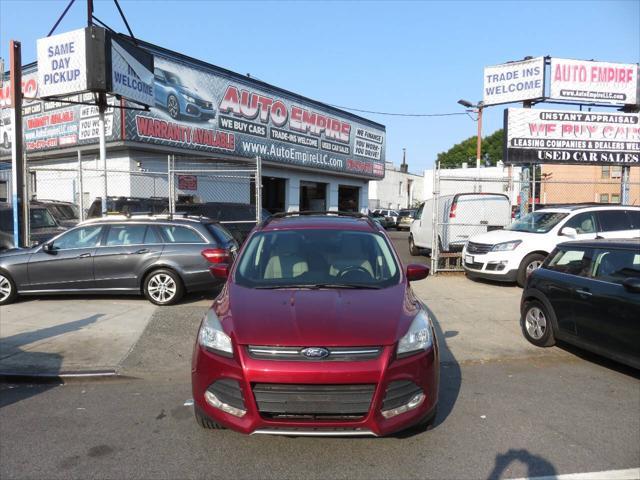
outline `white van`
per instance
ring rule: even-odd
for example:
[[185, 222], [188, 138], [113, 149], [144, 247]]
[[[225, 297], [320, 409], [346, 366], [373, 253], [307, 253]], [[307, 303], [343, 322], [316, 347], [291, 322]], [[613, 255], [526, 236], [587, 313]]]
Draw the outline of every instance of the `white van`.
[[[506, 195], [491, 193], [461, 193], [453, 195], [439, 196], [437, 221], [440, 230], [437, 235], [440, 251], [460, 251], [471, 236], [503, 228], [511, 223], [511, 208], [509, 199]], [[420, 206], [410, 229], [409, 243], [411, 255], [419, 255], [421, 249], [431, 251], [433, 247], [433, 219], [434, 199], [429, 199]]]

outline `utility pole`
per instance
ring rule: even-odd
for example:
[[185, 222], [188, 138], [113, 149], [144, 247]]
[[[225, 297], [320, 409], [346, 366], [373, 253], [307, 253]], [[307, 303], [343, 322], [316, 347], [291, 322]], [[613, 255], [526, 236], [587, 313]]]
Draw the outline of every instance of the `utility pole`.
[[14, 245], [18, 247], [29, 247], [29, 240], [28, 222], [29, 218], [29, 200], [26, 191], [26, 162], [23, 153], [22, 103], [22, 88], [21, 43], [13, 40], [10, 43], [10, 83], [11, 121], [13, 126], [12, 137], [12, 190], [13, 224]]

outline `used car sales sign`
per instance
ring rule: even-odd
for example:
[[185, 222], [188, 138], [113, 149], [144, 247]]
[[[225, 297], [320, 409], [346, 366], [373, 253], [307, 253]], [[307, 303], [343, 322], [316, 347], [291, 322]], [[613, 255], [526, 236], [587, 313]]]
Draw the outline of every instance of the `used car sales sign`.
[[602, 112], [554, 111], [553, 110], [523, 109], [505, 109], [505, 148], [504, 157], [506, 163], [553, 163], [568, 164], [621, 165], [640, 164], [640, 114], [630, 114]]
[[578, 102], [637, 105], [639, 98], [638, 64], [625, 64], [552, 58], [551, 62], [550, 99]]

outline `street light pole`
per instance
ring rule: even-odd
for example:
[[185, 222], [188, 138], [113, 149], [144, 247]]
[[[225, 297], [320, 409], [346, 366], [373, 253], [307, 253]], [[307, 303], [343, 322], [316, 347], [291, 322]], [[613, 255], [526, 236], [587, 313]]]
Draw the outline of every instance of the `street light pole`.
[[481, 156], [482, 134], [482, 124], [483, 108], [484, 106], [482, 102], [479, 102], [477, 106], [478, 119], [477, 122], [477, 137], [476, 160], [476, 169], [480, 170], [481, 164]]

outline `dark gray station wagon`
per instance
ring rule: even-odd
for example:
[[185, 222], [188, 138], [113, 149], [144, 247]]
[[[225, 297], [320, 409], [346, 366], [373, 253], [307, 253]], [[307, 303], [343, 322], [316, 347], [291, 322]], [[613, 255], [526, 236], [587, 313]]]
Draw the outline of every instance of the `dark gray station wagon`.
[[130, 218], [119, 216], [89, 220], [41, 245], [30, 249], [13, 249], [0, 254], [0, 305], [10, 303], [19, 295], [92, 293], [143, 294], [155, 305], [168, 305], [176, 302], [188, 291], [204, 290], [213, 287], [217, 282], [208, 269], [214, 264], [231, 262], [237, 251], [237, 243], [225, 228], [209, 219], [195, 218], [171, 218], [167, 216], [134, 216]]

